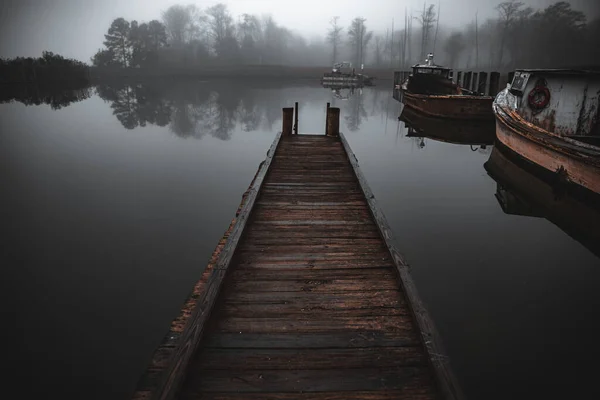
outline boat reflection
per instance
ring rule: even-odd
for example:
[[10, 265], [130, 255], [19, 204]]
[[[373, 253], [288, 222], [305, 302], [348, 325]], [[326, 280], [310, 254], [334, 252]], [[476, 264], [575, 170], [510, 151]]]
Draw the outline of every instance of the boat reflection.
[[343, 100], [347, 100], [356, 94], [354, 93], [362, 94], [362, 86], [358, 85], [350, 85], [328, 84], [323, 83], [322, 86], [323, 87], [331, 90], [332, 96], [337, 99]]
[[428, 138], [442, 142], [465, 145], [478, 146], [483, 149], [494, 143], [495, 135], [495, 125], [494, 121], [456, 121], [432, 118], [428, 117], [409, 107], [403, 107], [402, 111], [398, 119], [404, 122], [408, 129], [407, 137]]
[[495, 144], [489, 159], [483, 166], [490, 177], [497, 182], [496, 198], [505, 214], [544, 218], [553, 223], [600, 258], [600, 197], [590, 191], [583, 192], [572, 184], [558, 178], [557, 174], [548, 173], [540, 167], [524, 160], [509, 149], [500, 144]]

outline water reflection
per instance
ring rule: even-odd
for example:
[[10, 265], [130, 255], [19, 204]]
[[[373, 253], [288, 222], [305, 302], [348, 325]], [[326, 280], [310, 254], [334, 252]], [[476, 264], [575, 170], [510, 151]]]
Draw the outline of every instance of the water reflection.
[[93, 90], [89, 87], [83, 87], [75, 85], [71, 87], [67, 86], [58, 87], [46, 85], [3, 85], [0, 94], [0, 103], [8, 103], [13, 101], [17, 101], [27, 105], [40, 105], [44, 104], [49, 105], [53, 110], [57, 110], [88, 98], [92, 95]]
[[485, 171], [497, 182], [496, 197], [502, 209], [506, 214], [532, 217], [545, 218], [586, 247], [600, 257], [600, 228], [600, 202], [597, 197], [588, 193], [582, 193], [567, 185], [563, 182], [557, 181], [554, 176], [524, 161], [509, 150], [497, 144], [492, 151], [489, 159], [484, 165]]
[[419, 148], [425, 147], [425, 138], [443, 142], [465, 145], [469, 145], [473, 151], [478, 151], [481, 153], [489, 154], [492, 150], [488, 146], [494, 144], [495, 134], [495, 121], [457, 121], [427, 117], [408, 107], [404, 107], [398, 119], [403, 122], [408, 130], [407, 137], [415, 138], [418, 143]]
[[206, 134], [225, 141], [232, 139], [230, 138], [238, 123], [242, 130], [248, 132], [260, 129], [271, 130], [275, 122], [281, 117], [280, 113], [281, 105], [284, 101], [280, 91], [272, 91], [271, 95], [265, 95], [268, 89], [230, 84], [225, 86], [213, 86], [203, 81], [181, 84], [162, 84], [156, 83], [109, 85], [99, 85], [95, 90], [101, 98], [110, 103], [115, 116], [125, 128], [131, 129], [148, 124], [168, 126], [170, 131], [179, 137], [202, 139]]

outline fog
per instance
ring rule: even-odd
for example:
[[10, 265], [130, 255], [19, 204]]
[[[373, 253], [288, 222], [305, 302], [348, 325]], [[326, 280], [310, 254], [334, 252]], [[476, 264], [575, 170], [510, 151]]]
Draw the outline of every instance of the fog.
[[[163, 0], [132, 0], [126, 1], [110, 0], [5, 0], [1, 3], [0, 26], [0, 57], [7, 58], [21, 56], [39, 57], [44, 49], [89, 63], [91, 58], [102, 46], [104, 35], [113, 20], [121, 16], [126, 20], [149, 21], [154, 19], [161, 20], [162, 12], [177, 3], [184, 5], [193, 4], [203, 11], [219, 1], [206, 1], [202, 2]], [[309, 41], [323, 41], [333, 16], [339, 16], [339, 24], [347, 30], [353, 18], [364, 17], [367, 29], [382, 35], [395, 24], [395, 29], [400, 29], [404, 23], [405, 10], [416, 17], [423, 8], [423, 1], [374, 0], [370, 1], [346, 0], [284, 2], [279, 0], [230, 0], [222, 2], [226, 4], [235, 24], [244, 13], [260, 16], [271, 15], [277, 24]], [[473, 22], [476, 12], [480, 22], [499, 15], [495, 8], [500, 0], [435, 0], [426, 2], [434, 5], [439, 14], [440, 33], [463, 27]], [[573, 9], [583, 11], [589, 21], [598, 17], [600, 8], [598, 0], [570, 0]], [[551, 0], [522, 0], [525, 5], [537, 10], [556, 2]], [[418, 28], [415, 22], [412, 28]]]

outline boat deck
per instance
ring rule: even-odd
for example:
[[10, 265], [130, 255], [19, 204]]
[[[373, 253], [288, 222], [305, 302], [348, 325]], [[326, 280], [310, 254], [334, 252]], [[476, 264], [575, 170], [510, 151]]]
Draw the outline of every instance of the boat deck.
[[221, 399], [454, 399], [460, 396], [432, 324], [418, 298], [405, 264], [391, 242], [391, 234], [344, 138], [321, 135], [288, 135], [277, 139], [246, 197], [245, 202], [225, 241], [221, 243], [222, 253], [212, 269], [206, 272], [194, 291], [195, 305], [186, 308], [157, 352], [134, 398]]

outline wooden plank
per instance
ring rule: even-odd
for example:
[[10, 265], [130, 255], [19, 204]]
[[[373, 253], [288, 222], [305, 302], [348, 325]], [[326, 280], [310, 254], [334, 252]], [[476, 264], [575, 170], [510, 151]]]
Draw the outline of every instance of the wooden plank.
[[398, 287], [396, 280], [382, 279], [372, 279], [362, 282], [350, 279], [318, 279], [312, 280], [308, 279], [300, 280], [279, 280], [281, 281], [269, 280], [262, 281], [256, 280], [248, 281], [234, 280], [228, 283], [233, 290], [244, 292], [297, 292], [334, 293], [350, 291], [368, 291], [391, 290]]
[[409, 331], [414, 329], [412, 318], [408, 316], [395, 316], [393, 319], [386, 316], [369, 316], [358, 319], [353, 317], [333, 317], [321, 319], [315, 319], [308, 317], [291, 319], [289, 318], [229, 318], [215, 321], [215, 328], [217, 332], [266, 333], [311, 333], [336, 332], [352, 330], [359, 331], [394, 332]]
[[333, 259], [312, 259], [290, 260], [265, 260], [265, 261], [248, 258], [240, 258], [237, 262], [238, 267], [249, 268], [247, 267], [266, 268], [271, 268], [276, 270], [295, 269], [333, 270], [338, 269], [353, 269], [380, 268], [394, 265], [391, 258], [386, 260], [374, 259], [355, 260], [352, 258], [343, 260]]
[[370, 227], [362, 229], [342, 229], [331, 227], [328, 229], [320, 226], [318, 230], [314, 229], [303, 229], [306, 227], [298, 227], [296, 231], [289, 229], [274, 229], [279, 227], [273, 225], [272, 229], [262, 229], [250, 228], [248, 235], [249, 238], [262, 238], [285, 237], [310, 238], [321, 238], [325, 239], [334, 238], [343, 238], [358, 239], [369, 238], [371, 239], [379, 237], [379, 233], [374, 227]]
[[[272, 237], [270, 238], [257, 238], [250, 240], [246, 239], [240, 248], [244, 249], [249, 246], [270, 246], [287, 245], [292, 243], [299, 246], [310, 245], [318, 246], [323, 244], [322, 238], [298, 238], [276, 237]], [[367, 246], [380, 247], [382, 243], [380, 239], [359, 239], [337, 238], [329, 238], [326, 243], [330, 246]]]
[[427, 366], [427, 360], [420, 346], [404, 347], [381, 347], [334, 349], [241, 349], [219, 348], [206, 348], [199, 352], [194, 368], [200, 374], [204, 374], [204, 370], [234, 370], [239, 365], [243, 365], [245, 370], [297, 370], [364, 368], [382, 368], [406, 366]]
[[392, 307], [401, 308], [405, 307], [405, 300], [401, 292], [397, 290], [388, 290], [361, 292], [353, 291], [338, 293], [324, 293], [317, 296], [309, 292], [281, 292], [274, 296], [268, 292], [243, 293], [229, 290], [226, 297], [223, 300], [223, 304], [239, 305], [268, 304], [284, 305], [288, 304], [294, 307], [301, 307], [314, 308], [318, 307], [322, 310], [351, 309], [369, 309], [375, 307]]
[[438, 386], [445, 399], [463, 399], [464, 395], [452, 370], [440, 337], [430, 316], [419, 296], [408, 266], [403, 257], [396, 247], [392, 231], [384, 215], [378, 206], [374, 196], [358, 164], [358, 160], [352, 151], [344, 135], [340, 133], [340, 137], [346, 151], [348, 159], [353, 167], [364, 194], [383, 239], [388, 247], [398, 272], [403, 291], [406, 295], [416, 323], [421, 334], [423, 344], [428, 354], [428, 357], [433, 368]]
[[392, 260], [387, 252], [378, 253], [363, 254], [349, 252], [345, 253], [316, 253], [276, 254], [238, 253], [240, 264], [244, 264], [253, 263], [257, 264], [264, 263], [279, 263], [284, 264], [287, 262], [292, 262], [296, 264], [303, 261], [311, 262], [322, 261], [327, 261], [331, 263], [341, 264], [366, 264], [371, 263], [371, 265], [387, 266]]
[[367, 308], [364, 304], [364, 298], [347, 304], [343, 303], [333, 303], [323, 306], [310, 301], [303, 303], [296, 303], [290, 302], [283, 304], [263, 304], [259, 303], [247, 304], [233, 304], [227, 303], [221, 306], [219, 318], [294, 318], [300, 316], [306, 316], [317, 319], [325, 319], [330, 317], [339, 318], [357, 318], [373, 316], [385, 316], [392, 317], [398, 315], [409, 315], [408, 309], [393, 307], [379, 307], [371, 305]]
[[263, 393], [276, 392], [304, 392], [370, 390], [398, 390], [408, 386], [418, 387], [432, 384], [426, 367], [395, 367], [391, 368], [312, 370], [298, 370], [228, 371], [216, 370], [204, 371], [201, 377], [197, 380], [189, 381], [188, 391], [193, 392], [259, 392]]
[[180, 398], [183, 400], [255, 400], [357, 400], [401, 400], [405, 399], [414, 400], [427, 400], [434, 399], [435, 395], [429, 387], [423, 387], [416, 385], [408, 387], [406, 386], [399, 390], [371, 391], [331, 392], [312, 392], [308, 393], [298, 392], [266, 393], [233, 393], [229, 392], [215, 393], [187, 393]]
[[246, 266], [241, 268], [233, 268], [229, 275], [229, 279], [240, 281], [288, 280], [298, 281], [331, 279], [338, 280], [365, 280], [369, 279], [382, 280], [390, 280], [394, 281], [396, 278], [396, 273], [393, 268], [388, 267], [373, 269], [341, 269], [326, 271], [328, 270], [308, 270], [303, 268], [295, 269], [288, 269], [277, 271], [270, 268], [265, 268]]
[[413, 346], [420, 345], [420, 340], [415, 331], [404, 330], [393, 332], [358, 331], [344, 331], [332, 333], [313, 333], [303, 334], [295, 332], [291, 333], [270, 334], [242, 333], [237, 332], [231, 333], [213, 333], [207, 336], [203, 343], [205, 347], [234, 348], [274, 349], [278, 348], [291, 349], [304, 349], [311, 348], [315, 349], [344, 348]]

